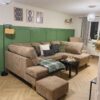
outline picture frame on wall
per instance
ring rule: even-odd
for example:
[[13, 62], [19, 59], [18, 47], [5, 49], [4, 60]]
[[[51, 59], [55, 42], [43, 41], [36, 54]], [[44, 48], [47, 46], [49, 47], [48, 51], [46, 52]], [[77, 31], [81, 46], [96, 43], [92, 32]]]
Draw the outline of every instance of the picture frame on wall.
[[23, 9], [22, 8], [14, 7], [14, 20], [17, 21], [23, 21]]
[[38, 23], [42, 24], [43, 22], [43, 12], [37, 11], [36, 14], [36, 23]]
[[32, 10], [27, 9], [26, 12], [26, 21], [29, 22], [34, 22], [34, 11]]

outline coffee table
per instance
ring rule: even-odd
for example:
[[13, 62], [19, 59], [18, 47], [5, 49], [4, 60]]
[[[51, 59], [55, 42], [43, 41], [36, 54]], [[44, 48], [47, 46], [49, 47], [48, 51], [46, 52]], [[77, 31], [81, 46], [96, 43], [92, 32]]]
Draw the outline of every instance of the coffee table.
[[72, 74], [71, 76], [72, 70], [73, 69], [74, 69], [76, 74], [78, 74], [78, 71], [79, 67], [78, 69], [79, 65], [79, 61], [74, 58], [69, 58], [71, 59], [67, 58], [65, 59], [61, 59], [60, 62], [64, 64], [66, 68], [66, 70], [69, 70], [69, 78], [71, 78]]

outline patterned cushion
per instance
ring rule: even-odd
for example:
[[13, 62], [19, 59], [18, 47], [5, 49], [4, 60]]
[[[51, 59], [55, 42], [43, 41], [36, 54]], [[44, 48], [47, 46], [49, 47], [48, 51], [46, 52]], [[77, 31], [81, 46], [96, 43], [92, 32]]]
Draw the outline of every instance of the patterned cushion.
[[53, 51], [54, 53], [58, 53], [60, 50], [60, 44], [51, 44], [51, 47], [50, 47]]
[[44, 56], [50, 56], [54, 54], [54, 52], [51, 48], [51, 50], [43, 50]]

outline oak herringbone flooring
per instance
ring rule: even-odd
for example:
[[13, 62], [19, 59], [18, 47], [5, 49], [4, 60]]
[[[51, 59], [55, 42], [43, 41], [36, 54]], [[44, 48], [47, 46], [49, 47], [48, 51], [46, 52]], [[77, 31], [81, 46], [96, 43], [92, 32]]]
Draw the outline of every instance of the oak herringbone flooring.
[[[88, 67], [84, 68], [81, 70], [80, 71], [78, 75], [72, 77], [71, 79], [68, 79], [67, 73], [65, 72], [60, 73], [60, 75], [59, 76], [69, 81], [69, 92], [66, 97], [64, 97], [60, 100], [88, 100], [89, 90], [90, 80], [92, 80], [97, 74], [97, 67], [98, 59], [96, 58], [94, 58], [90, 60], [89, 65]], [[43, 98], [35, 92], [32, 88], [22, 81], [17, 78], [11, 74], [7, 75], [9, 76], [1, 77], [0, 75], [0, 100], [46, 100]], [[74, 73], [72, 74], [74, 75]]]

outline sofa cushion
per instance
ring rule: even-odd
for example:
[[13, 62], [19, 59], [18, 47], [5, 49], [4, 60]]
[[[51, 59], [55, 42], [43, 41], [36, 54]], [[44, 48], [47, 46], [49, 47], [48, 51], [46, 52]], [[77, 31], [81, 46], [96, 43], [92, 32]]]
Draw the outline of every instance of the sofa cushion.
[[51, 44], [50, 49], [53, 50], [54, 53], [58, 53], [60, 50], [60, 44]]
[[44, 67], [40, 66], [34, 66], [27, 68], [27, 69], [26, 73], [32, 77], [37, 78], [35, 79], [40, 79], [48, 75], [48, 69]]
[[43, 50], [44, 56], [50, 56], [54, 54], [54, 52], [51, 48], [50, 50]]
[[90, 56], [88, 53], [75, 54], [69, 53], [56, 53], [54, 57], [57, 59], [57, 57], [61, 58], [63, 56], [70, 56], [76, 58], [79, 62], [79, 66], [83, 66], [88, 63]]
[[44, 44], [42, 45], [41, 43], [40, 47], [41, 55], [43, 56], [44, 55], [43, 51], [46, 50], [50, 50], [50, 44]]
[[23, 46], [28, 47], [32, 47], [31, 43], [11, 43], [14, 45]]
[[54, 44], [60, 44], [60, 41], [52, 41], [49, 43]]
[[40, 43], [35, 42], [30, 44], [32, 44], [32, 45], [35, 49], [38, 56], [42, 55], [41, 54], [40, 49]]
[[82, 38], [78, 37], [70, 37], [70, 42], [82, 42]]
[[83, 43], [79, 42], [67, 42], [69, 43], [65, 44], [65, 51], [70, 53], [77, 54], [81, 54], [82, 52], [83, 47]]
[[18, 54], [22, 56], [27, 57], [32, 59], [37, 57], [37, 55], [33, 47], [28, 47], [15, 45], [11, 44], [13, 45], [9, 45], [8, 48], [8, 50], [14, 53]]
[[67, 41], [61, 41], [60, 44], [60, 52], [65, 52], [65, 47], [67, 43]]

